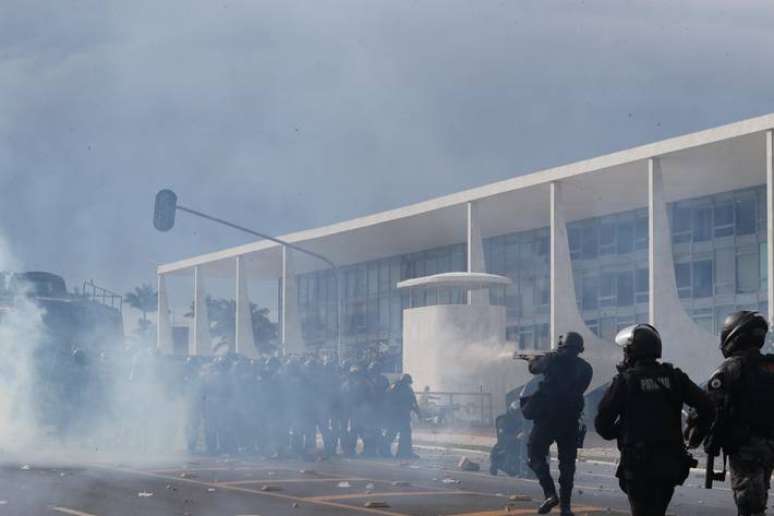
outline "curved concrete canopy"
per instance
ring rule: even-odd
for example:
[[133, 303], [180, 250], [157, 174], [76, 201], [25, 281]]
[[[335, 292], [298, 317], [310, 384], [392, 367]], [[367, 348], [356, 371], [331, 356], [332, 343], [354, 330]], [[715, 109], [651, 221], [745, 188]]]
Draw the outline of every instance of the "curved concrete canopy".
[[499, 275], [485, 273], [467, 272], [451, 272], [438, 274], [406, 280], [397, 283], [397, 289], [418, 288], [445, 287], [458, 287], [472, 290], [489, 288], [499, 286], [507, 286], [512, 283], [511, 279], [507, 277]]

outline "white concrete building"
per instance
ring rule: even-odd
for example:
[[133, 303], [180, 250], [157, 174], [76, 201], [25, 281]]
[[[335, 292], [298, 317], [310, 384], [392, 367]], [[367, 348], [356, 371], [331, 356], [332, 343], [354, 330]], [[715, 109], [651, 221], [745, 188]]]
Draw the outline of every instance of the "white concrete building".
[[237, 351], [253, 355], [245, 277], [279, 281], [282, 348], [288, 353], [335, 348], [343, 357], [385, 356], [393, 369], [413, 373], [417, 389], [427, 384], [435, 390], [484, 390], [498, 394], [525, 381], [527, 369], [507, 356], [514, 349], [548, 349], [564, 331], [577, 330], [586, 339], [586, 356], [595, 367], [595, 387], [608, 382], [621, 355], [611, 338], [619, 328], [637, 322], [651, 322], [659, 328], [665, 341], [665, 356], [700, 381], [720, 359], [715, 335], [724, 316], [739, 308], [759, 309], [772, 318], [774, 282], [768, 282], [773, 267], [774, 165], [772, 155], [774, 115], [768, 115], [526, 175], [404, 207], [319, 228], [283, 235], [283, 239], [328, 257], [339, 266], [336, 275], [320, 262], [265, 240], [159, 266], [159, 347], [169, 350], [165, 276], [187, 274], [195, 286], [194, 354], [209, 352], [209, 334], [204, 299], [206, 277], [233, 277], [237, 306]]

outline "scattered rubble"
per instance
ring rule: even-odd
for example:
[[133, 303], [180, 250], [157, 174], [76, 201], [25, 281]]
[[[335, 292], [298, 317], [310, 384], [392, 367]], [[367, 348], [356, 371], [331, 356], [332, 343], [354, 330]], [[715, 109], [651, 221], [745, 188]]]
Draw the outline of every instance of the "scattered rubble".
[[509, 498], [510, 501], [517, 502], [517, 501], [524, 502], [531, 502], [532, 498], [526, 495], [521, 495], [517, 494], [515, 495], [511, 495]]
[[347, 481], [342, 481], [337, 484], [337, 487], [342, 488], [350, 488], [352, 487], [350, 483]]
[[208, 488], [207, 491], [212, 493], [213, 492], [217, 491], [216, 490], [215, 488]]
[[138, 497], [143, 498], [148, 498], [153, 496], [153, 493], [151, 492], [144, 492], [144, 491], [138, 493]]
[[298, 509], [299, 508], [299, 504], [297, 503], [293, 503], [291, 507], [294, 509]]
[[20, 469], [25, 470], [30, 470], [30, 466], [28, 465], [24, 465], [20, 467], [22, 468]]
[[474, 472], [480, 471], [480, 464], [472, 461], [466, 457], [463, 456], [458, 463], [458, 468], [463, 471]]
[[375, 484], [371, 482], [367, 483], [369, 484], [366, 484], [365, 488], [369, 490], [373, 490], [375, 488]]
[[365, 509], [366, 508], [389, 508], [390, 506], [386, 502], [382, 501], [369, 501], [364, 504]]
[[461, 481], [456, 479], [450, 478], [446, 477], [448, 478], [444, 478], [440, 481], [444, 484], [461, 484]]
[[282, 488], [278, 486], [270, 485], [264, 485], [261, 487], [261, 491], [266, 492], [277, 492], [282, 490]]

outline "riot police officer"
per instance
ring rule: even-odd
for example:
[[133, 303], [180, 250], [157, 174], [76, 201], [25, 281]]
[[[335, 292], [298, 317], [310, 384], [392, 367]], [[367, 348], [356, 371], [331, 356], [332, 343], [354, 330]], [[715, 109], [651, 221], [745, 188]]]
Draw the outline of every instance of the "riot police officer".
[[658, 331], [650, 324], [639, 324], [620, 330], [615, 342], [623, 348], [624, 360], [618, 367], [620, 373], [615, 376], [599, 404], [595, 425], [599, 435], [608, 440], [617, 439], [621, 457], [616, 474], [622, 489], [628, 496], [633, 516], [663, 516], [673, 495], [675, 487], [683, 483], [696, 463], [688, 453], [683, 440], [681, 415], [684, 403], [694, 408], [702, 425], [709, 425], [715, 411], [708, 397], [685, 373], [669, 364], [658, 362], [662, 355], [662, 342]]
[[725, 320], [721, 336], [720, 348], [725, 360], [711, 378], [707, 385], [708, 392], [717, 409], [717, 419], [712, 427], [712, 435], [708, 441], [709, 453], [717, 453], [721, 447], [727, 455], [729, 460], [732, 488], [739, 516], [765, 515], [771, 474], [774, 467], [774, 374], [774, 355], [760, 353], [768, 331], [768, 322], [760, 313], [748, 311], [741, 311], [732, 314]]
[[409, 374], [403, 374], [401, 378], [390, 387], [387, 400], [389, 416], [389, 422], [386, 437], [388, 449], [398, 435], [398, 447], [395, 457], [401, 459], [415, 459], [420, 457], [413, 452], [413, 447], [411, 423], [411, 412], [421, 418], [421, 412], [413, 388], [413, 377]]
[[[530, 360], [529, 371], [535, 375], [543, 374], [543, 379], [531, 402], [533, 409], [531, 416], [534, 422], [528, 443], [529, 465], [537, 477], [546, 499], [538, 509], [538, 514], [546, 514], [561, 503], [561, 515], [572, 515], [571, 502], [580, 427], [579, 421], [584, 405], [583, 395], [590, 384], [593, 373], [592, 366], [578, 356], [584, 349], [582, 336], [574, 331], [560, 337], [557, 351]], [[560, 493], [558, 498], [554, 481], [550, 473], [548, 458], [550, 445], [555, 442], [558, 448]]]

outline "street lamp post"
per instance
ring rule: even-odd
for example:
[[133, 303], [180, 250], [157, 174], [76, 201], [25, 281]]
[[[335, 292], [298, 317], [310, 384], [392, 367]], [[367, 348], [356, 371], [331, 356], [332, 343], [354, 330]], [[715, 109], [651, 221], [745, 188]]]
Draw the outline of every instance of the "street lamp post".
[[338, 267], [333, 261], [321, 254], [306, 249], [302, 247], [275, 237], [252, 230], [230, 222], [178, 204], [176, 194], [171, 190], [165, 189], [158, 192], [155, 199], [154, 212], [154, 227], [160, 231], [168, 231], [174, 226], [176, 211], [178, 210], [209, 220], [263, 239], [269, 240], [320, 260], [327, 264], [333, 272], [336, 284], [337, 324], [337, 350], [338, 360], [342, 359], [342, 335], [341, 331], [342, 309], [341, 287]]

